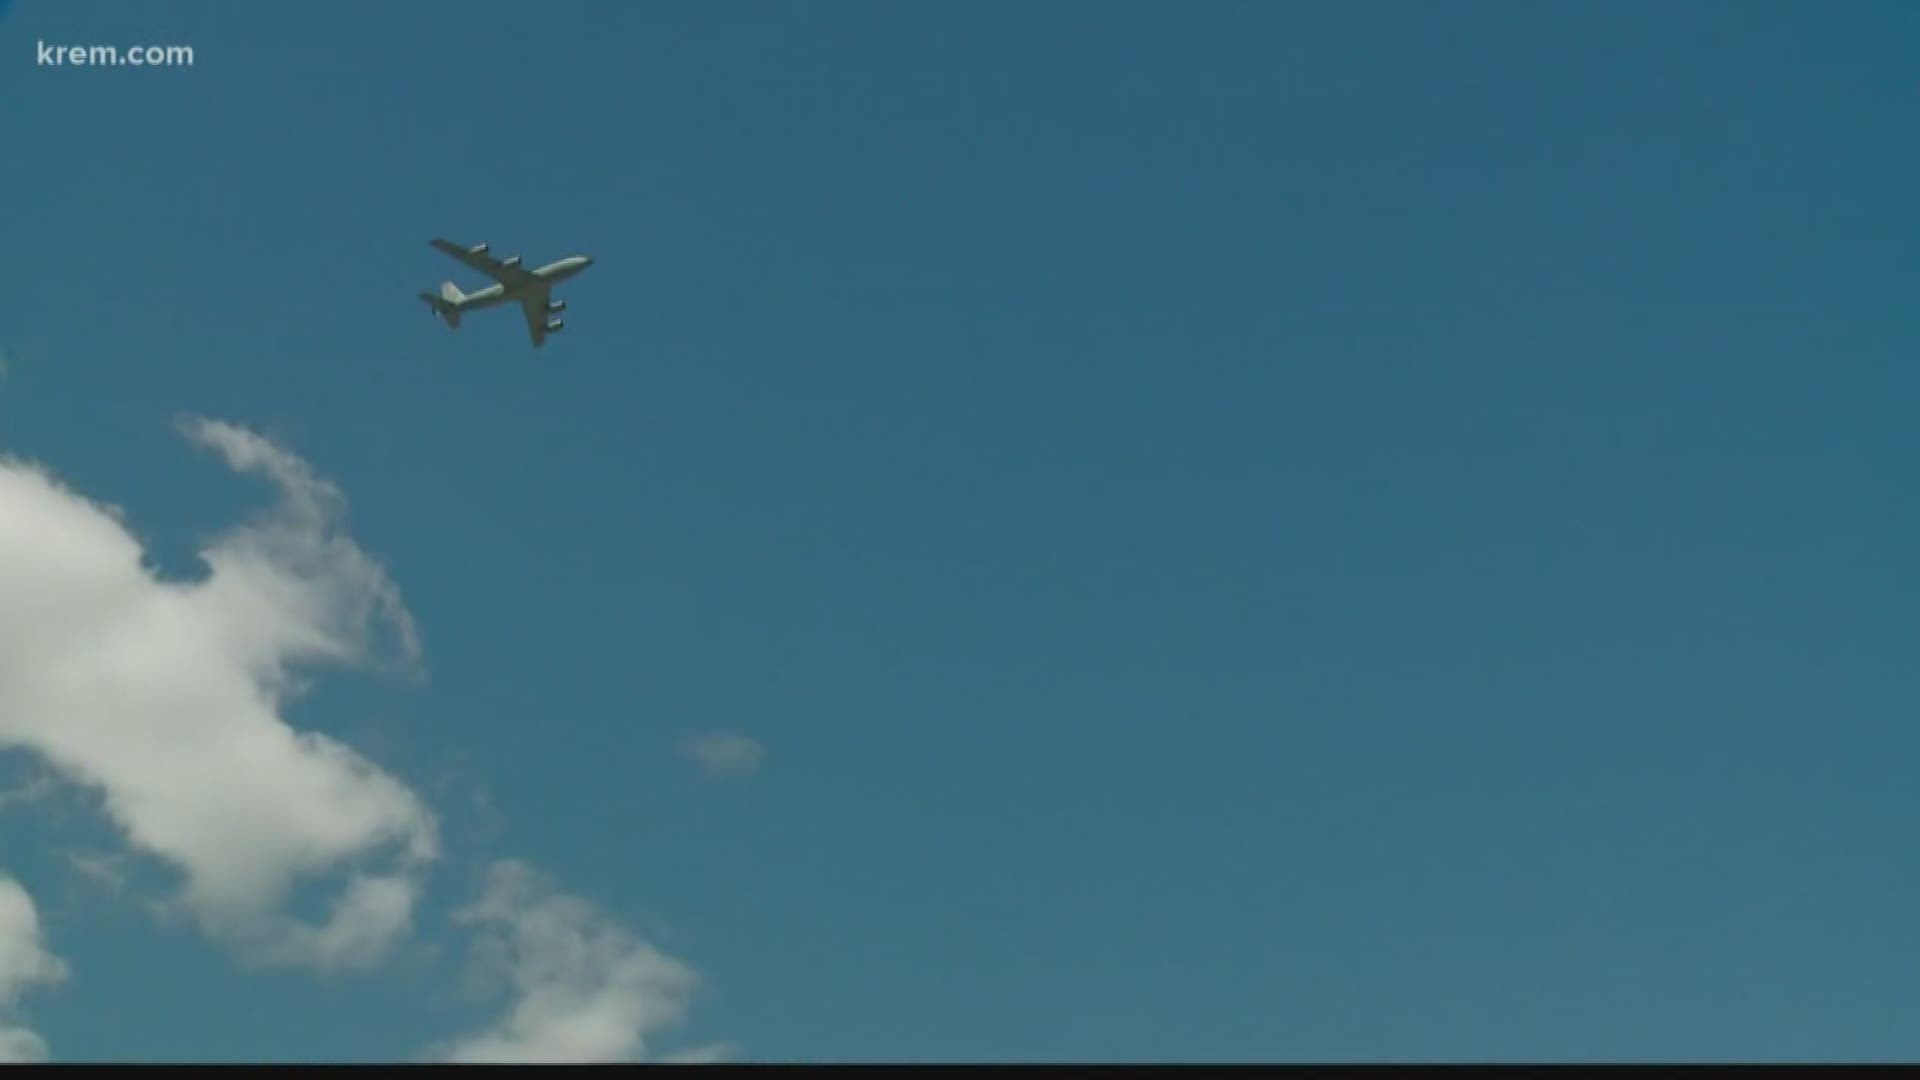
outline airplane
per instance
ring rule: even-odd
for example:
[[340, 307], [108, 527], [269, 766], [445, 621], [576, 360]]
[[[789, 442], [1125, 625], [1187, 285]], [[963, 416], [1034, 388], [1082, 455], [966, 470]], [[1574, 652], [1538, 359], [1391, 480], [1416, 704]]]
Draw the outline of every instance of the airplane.
[[451, 328], [457, 328], [464, 312], [516, 301], [522, 309], [533, 347], [542, 347], [549, 335], [562, 331], [565, 322], [555, 316], [566, 308], [565, 300], [551, 300], [552, 287], [591, 266], [594, 259], [584, 256], [569, 256], [532, 270], [523, 269], [518, 253], [502, 261], [489, 256], [486, 242], [467, 247], [436, 237], [429, 245], [493, 279], [495, 283], [472, 293], [464, 293], [451, 281], [443, 282], [439, 296], [424, 292], [417, 295]]

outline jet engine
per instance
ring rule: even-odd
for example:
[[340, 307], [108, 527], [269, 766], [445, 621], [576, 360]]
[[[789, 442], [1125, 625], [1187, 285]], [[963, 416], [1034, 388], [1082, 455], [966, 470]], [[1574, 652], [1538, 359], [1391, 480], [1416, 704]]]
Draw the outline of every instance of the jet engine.
[[521, 263], [521, 257], [518, 253], [503, 260], [503, 266], [510, 268], [518, 267]]
[[546, 327], [546, 332], [550, 334], [559, 332], [564, 328], [564, 324], [563, 320], [555, 318], [547, 322]]
[[554, 314], [564, 311], [567, 305], [565, 300], [555, 300], [548, 303], [546, 307], [547, 313]]
[[470, 254], [480, 255], [485, 254], [489, 251], [489, 245], [483, 242], [475, 245], [469, 249]]

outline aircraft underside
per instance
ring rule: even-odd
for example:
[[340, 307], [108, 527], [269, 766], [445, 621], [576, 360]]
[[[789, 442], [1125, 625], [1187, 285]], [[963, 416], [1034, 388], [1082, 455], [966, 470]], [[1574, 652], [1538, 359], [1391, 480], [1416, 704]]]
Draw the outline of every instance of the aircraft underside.
[[457, 328], [463, 312], [510, 303], [522, 308], [530, 341], [536, 348], [544, 344], [547, 337], [564, 329], [564, 321], [556, 317], [567, 305], [550, 297], [553, 286], [585, 269], [593, 260], [582, 256], [570, 256], [535, 270], [524, 269], [518, 254], [501, 261], [491, 257], [485, 244], [464, 247], [443, 239], [434, 239], [430, 246], [495, 279], [495, 284], [468, 295], [451, 282], [443, 283], [440, 296], [424, 293], [420, 295], [450, 327]]

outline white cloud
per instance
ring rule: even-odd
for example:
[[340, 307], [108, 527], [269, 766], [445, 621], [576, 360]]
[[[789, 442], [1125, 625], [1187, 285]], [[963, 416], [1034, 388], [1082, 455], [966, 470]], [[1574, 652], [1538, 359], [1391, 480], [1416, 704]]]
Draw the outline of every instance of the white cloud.
[[[162, 907], [190, 918], [246, 961], [333, 968], [374, 963], [410, 929], [427, 868], [439, 855], [437, 824], [416, 793], [361, 755], [325, 735], [295, 730], [283, 716], [303, 670], [318, 665], [366, 665], [388, 656], [417, 671], [420, 638], [394, 584], [344, 530], [345, 499], [304, 462], [243, 427], [192, 419], [181, 430], [234, 469], [270, 480], [279, 494], [270, 512], [215, 539], [201, 553], [205, 574], [189, 582], [161, 578], [116, 509], [86, 500], [37, 467], [0, 455], [0, 747], [35, 754], [46, 770], [24, 789], [0, 793], [0, 804], [30, 804], [69, 784], [98, 805], [126, 840], [128, 851], [68, 853], [73, 872], [112, 891], [127, 886], [131, 859], [154, 860], [180, 874], [180, 887]], [[655, 1035], [682, 1022], [697, 979], [693, 972], [519, 862], [494, 865], [483, 896], [454, 920], [475, 933], [475, 957], [511, 997], [498, 1022], [450, 1045], [444, 1056], [457, 1061], [621, 1061], [642, 1059]], [[0, 1060], [44, 1060], [47, 1048], [36, 1032], [7, 1020], [23, 991], [65, 979], [67, 966], [42, 948], [36, 911], [24, 890], [0, 874]], [[315, 882], [336, 885], [330, 913], [316, 922], [294, 917], [290, 897]], [[713, 760], [722, 771], [756, 767], [763, 750], [746, 740], [721, 744]], [[685, 1049], [666, 1060], [725, 1061], [731, 1046]]]
[[[136, 851], [161, 859], [184, 875], [176, 906], [253, 962], [335, 967], [371, 964], [409, 927], [424, 868], [438, 852], [434, 819], [410, 789], [350, 749], [318, 733], [296, 731], [281, 717], [300, 665], [370, 662], [380, 654], [380, 630], [390, 630], [402, 663], [418, 660], [419, 636], [383, 570], [342, 532], [344, 499], [300, 460], [244, 428], [196, 419], [181, 425], [186, 436], [222, 455], [232, 468], [272, 480], [280, 497], [272, 512], [219, 538], [201, 553], [208, 574], [195, 582], [163, 581], [144, 564], [142, 548], [115, 511], [87, 501], [36, 467], [0, 457], [0, 745], [36, 751], [68, 779], [93, 793]], [[297, 920], [282, 909], [296, 883], [340, 873], [345, 880], [328, 917], [318, 924]]]
[[[458, 1040], [441, 1054], [446, 1060], [469, 1063], [595, 1063], [640, 1061], [646, 1056], [648, 1038], [683, 1021], [697, 978], [690, 969], [639, 940], [588, 903], [558, 891], [551, 882], [521, 862], [503, 861], [491, 867], [482, 899], [456, 915], [456, 922], [476, 927], [475, 961], [487, 974], [510, 985], [512, 1000], [507, 1010], [491, 1027]], [[690, 1060], [718, 1060], [722, 1047], [689, 1051]]]
[[664, 1054], [657, 1059], [662, 1064], [718, 1064], [733, 1061], [739, 1056], [739, 1049], [731, 1043], [720, 1043]]
[[[43, 943], [37, 910], [31, 898], [18, 882], [9, 877], [0, 876], [0, 1016], [10, 1017], [24, 992], [36, 987], [61, 983], [69, 973], [66, 964], [48, 952]], [[9, 1019], [0, 1019], [0, 1062], [33, 1062], [47, 1059], [47, 1047], [40, 1034]]]
[[758, 772], [766, 755], [765, 747], [759, 741], [743, 735], [715, 733], [689, 738], [681, 745], [682, 752], [695, 762], [703, 775], [714, 778], [747, 776]]

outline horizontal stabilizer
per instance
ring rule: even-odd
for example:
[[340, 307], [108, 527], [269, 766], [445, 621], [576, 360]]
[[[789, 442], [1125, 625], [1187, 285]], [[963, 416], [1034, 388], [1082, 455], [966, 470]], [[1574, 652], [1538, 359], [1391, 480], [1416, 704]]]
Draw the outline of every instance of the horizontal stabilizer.
[[429, 293], [422, 292], [418, 294], [419, 298], [428, 304], [435, 314], [441, 318], [450, 328], [457, 328], [460, 321], [460, 313], [458, 308]]

